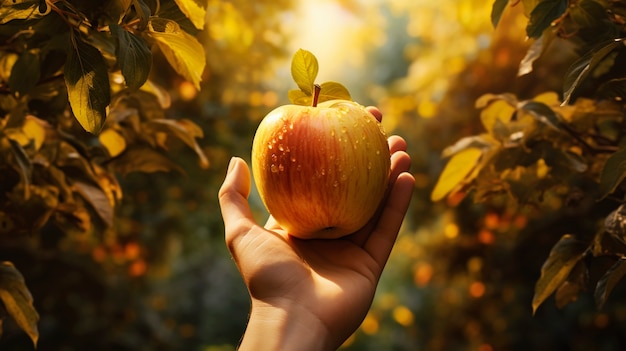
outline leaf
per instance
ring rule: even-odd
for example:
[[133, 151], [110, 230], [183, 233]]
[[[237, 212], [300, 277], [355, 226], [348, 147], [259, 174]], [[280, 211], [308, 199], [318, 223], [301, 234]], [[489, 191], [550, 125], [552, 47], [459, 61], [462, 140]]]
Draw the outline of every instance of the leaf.
[[623, 41], [620, 39], [616, 39], [608, 44], [604, 44], [591, 50], [575, 62], [572, 65], [568, 70], [565, 77], [563, 91], [565, 92], [562, 105], [567, 105], [571, 99], [572, 95], [581, 83], [603, 60], [603, 59], [619, 46], [623, 45]]
[[543, 47], [544, 37], [542, 36], [539, 38], [534, 40], [527, 52], [525, 56], [522, 60], [519, 66], [517, 76], [519, 77], [531, 73], [533, 70], [533, 64], [541, 55], [543, 51]]
[[193, 0], [174, 0], [180, 9], [185, 15], [188, 19], [189, 18], [196, 28], [199, 30], [203, 29], [205, 24], [206, 9], [197, 2]]
[[332, 82], [325, 82], [320, 85], [321, 87], [320, 94], [318, 99], [318, 103], [326, 101], [340, 99], [347, 100], [351, 100], [351, 97], [346, 87], [339, 83], [330, 81]]
[[83, 182], [73, 182], [73, 187], [91, 206], [108, 227], [111, 227], [113, 224], [114, 212], [109, 200], [105, 193], [99, 188]]
[[299, 105], [309, 106], [312, 105], [312, 95], [308, 95], [304, 92], [301, 90], [297, 90], [293, 89], [288, 91], [288, 97], [292, 104]]
[[582, 258], [587, 247], [585, 244], [577, 239], [572, 235], [566, 234], [554, 245], [547, 259], [541, 269], [541, 275], [535, 286], [535, 292], [532, 303], [533, 314], [535, 314], [537, 309], [567, 278], [574, 267]]
[[17, 164], [19, 171], [24, 187], [24, 199], [28, 199], [30, 195], [29, 191], [31, 182], [32, 174], [32, 164], [30, 159], [20, 144], [16, 141], [12, 139], [9, 139], [12, 154]]
[[106, 118], [106, 108], [110, 102], [110, 88], [107, 68], [103, 57], [99, 50], [84, 41], [77, 35], [73, 35], [71, 40], [68, 54], [64, 69], [64, 77], [67, 88], [70, 105], [73, 113], [80, 124], [86, 131], [95, 134], [99, 132]]
[[291, 75], [298, 86], [306, 95], [313, 96], [313, 87], [318, 73], [319, 67], [317, 59], [312, 53], [306, 50], [300, 49], [294, 54], [291, 64]]
[[202, 74], [205, 68], [206, 63], [204, 49], [201, 43], [194, 37], [182, 30], [176, 22], [167, 19], [152, 17], [148, 23], [148, 34], [156, 41], [159, 48], [165, 56], [168, 62], [174, 69], [179, 74], [189, 81], [193, 83], [196, 89], [200, 90], [200, 83], [202, 79]]
[[43, 16], [43, 14], [39, 12], [39, 0], [31, 0], [14, 4], [6, 5], [6, 1], [0, 5], [0, 25], [5, 24], [13, 20], [35, 19]]
[[112, 24], [110, 28], [112, 34], [116, 39], [116, 46], [115, 51], [118, 63], [127, 86], [131, 89], [135, 90], [140, 88], [146, 81], [150, 72], [152, 63], [152, 54], [145, 40], [141, 37], [137, 36], [118, 25]]
[[526, 111], [537, 120], [548, 126], [554, 130], [561, 131], [561, 121], [559, 115], [555, 112], [548, 106], [542, 102], [532, 101], [525, 101], [520, 104], [519, 109]]
[[569, 15], [572, 20], [578, 25], [582, 27], [592, 27], [598, 25], [602, 21], [605, 16], [606, 11], [604, 7], [594, 0], [582, 0], [573, 3], [569, 11]]
[[610, 156], [605, 163], [600, 176], [599, 193], [600, 191], [600, 199], [604, 198], [611, 193], [623, 182], [626, 177], [626, 148], [622, 148]]
[[614, 288], [622, 279], [626, 273], [626, 259], [622, 258], [617, 261], [612, 267], [610, 267], [598, 282], [596, 286], [594, 295], [597, 307], [602, 308], [607, 300], [610, 294]]
[[147, 25], [151, 15], [151, 10], [149, 6], [142, 0], [132, 0], [132, 4], [134, 5], [134, 8], [140, 20], [138, 28], [141, 30], [145, 29]]
[[113, 158], [117, 156], [123, 152], [126, 148], [126, 139], [115, 130], [109, 127], [99, 134], [98, 138], [100, 142], [108, 152], [109, 156]]
[[454, 155], [445, 166], [431, 194], [431, 201], [438, 201], [442, 199], [462, 182], [467, 181], [466, 176], [469, 175], [476, 166], [483, 153], [482, 149], [474, 148], [467, 148]]
[[38, 341], [39, 335], [37, 324], [39, 316], [33, 305], [33, 298], [25, 283], [24, 277], [14, 266], [11, 262], [4, 261], [0, 263], [0, 299], [3, 303], [7, 311], [21, 329], [28, 334], [34, 345], [36, 347]]
[[492, 7], [491, 16], [491, 21], [494, 28], [496, 28], [500, 20], [503, 13], [509, 2], [509, 0], [495, 0]]
[[515, 111], [515, 107], [511, 106], [509, 102], [505, 100], [496, 100], [483, 109], [480, 114], [480, 118], [483, 126], [490, 135], [495, 135], [496, 131], [497, 122], [505, 124], [510, 121]]
[[167, 172], [174, 170], [184, 173], [182, 169], [166, 157], [158, 152], [148, 147], [140, 147], [128, 150], [112, 161], [112, 164], [116, 171], [124, 175], [126, 175], [132, 172], [143, 172], [147, 173], [162, 172]]
[[452, 156], [466, 149], [471, 148], [476, 148], [481, 149], [487, 147], [491, 147], [494, 143], [493, 139], [487, 134], [475, 135], [477, 136], [464, 137], [452, 145], [445, 148], [442, 152], [442, 157], [447, 158]]
[[576, 301], [581, 291], [586, 289], [589, 274], [588, 269], [584, 261], [579, 261], [571, 271], [566, 281], [563, 282], [558, 288], [555, 293], [555, 303], [557, 308], [563, 308], [568, 304]]
[[209, 168], [209, 161], [201, 147], [197, 144], [196, 137], [203, 137], [203, 132], [196, 124], [189, 120], [184, 119], [178, 120], [156, 119], [149, 122], [151, 125], [156, 127], [173, 135], [182, 141], [188, 146], [194, 150], [200, 159], [200, 164], [202, 168]]
[[541, 0], [532, 10], [526, 30], [527, 34], [530, 38], [539, 38], [543, 33], [552, 23], [555, 20], [562, 16], [566, 11], [568, 4], [568, 0]]
[[24, 51], [17, 59], [12, 68], [8, 83], [11, 90], [21, 96], [29, 93], [37, 84], [40, 78], [41, 67], [40, 66], [39, 56], [32, 51]]

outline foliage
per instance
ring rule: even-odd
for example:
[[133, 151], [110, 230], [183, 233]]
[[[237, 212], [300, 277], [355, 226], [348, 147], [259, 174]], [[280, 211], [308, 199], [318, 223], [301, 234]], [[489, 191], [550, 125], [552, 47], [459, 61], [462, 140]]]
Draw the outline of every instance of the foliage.
[[[464, 137], [443, 151], [443, 157], [451, 157], [431, 194], [433, 200], [456, 198], [455, 202], [470, 192], [477, 202], [494, 202], [503, 197], [538, 213], [574, 212], [595, 223], [593, 228], [574, 233], [566, 233], [556, 242], [541, 270], [532, 304], [533, 312], [551, 295], [555, 294], [557, 306], [561, 307], [573, 301], [591, 284], [595, 284], [595, 296], [598, 307], [604, 305], [616, 284], [623, 276], [623, 261], [626, 254], [623, 227], [623, 200], [624, 96], [623, 45], [625, 32], [623, 2], [586, 0], [576, 1], [545, 1], [510, 2], [510, 6], [523, 6], [528, 18], [525, 34], [534, 41], [519, 65], [518, 76], [524, 76], [540, 68], [541, 59], [567, 49], [567, 59], [571, 64], [563, 76], [561, 89], [558, 93], [546, 92], [524, 100], [511, 93], [482, 95], [476, 102], [485, 133]], [[502, 13], [509, 8], [509, 1], [494, 1], [492, 16], [493, 25], [498, 25]], [[597, 278], [597, 265], [612, 262]]]
[[[168, 119], [164, 113], [171, 103], [169, 93], [150, 79], [154, 55], [162, 54], [173, 69], [199, 89], [205, 63], [203, 47], [195, 36], [204, 26], [205, 8], [192, 0], [160, 1], [115, 0], [100, 2], [70, 1], [23, 1], [5, 0], [0, 5], [0, 148], [1, 169], [0, 233], [4, 247], [29, 247], [33, 249], [42, 244], [39, 234], [44, 227], [55, 227], [59, 232], [98, 236], [111, 232], [123, 192], [117, 177], [134, 172], [182, 171], [180, 167], [165, 155], [171, 143], [182, 143], [195, 150], [202, 166], [208, 166], [208, 159], [195, 140], [204, 134], [197, 124], [187, 119]], [[0, 295], [7, 311], [31, 337], [33, 343], [37, 343], [37, 313], [23, 279], [11, 263], [4, 261]]]
[[[310, 52], [306, 50], [300, 49], [294, 54], [291, 65], [291, 72], [293, 79], [301, 90], [290, 90], [288, 94], [290, 99], [294, 104], [311, 105], [315, 106], [319, 103], [330, 100], [337, 99], [351, 100], [349, 92], [342, 84], [335, 82], [325, 82], [317, 86], [315, 82], [319, 69], [319, 65], [316, 57]], [[319, 88], [317, 99], [316, 100], [314, 91]]]

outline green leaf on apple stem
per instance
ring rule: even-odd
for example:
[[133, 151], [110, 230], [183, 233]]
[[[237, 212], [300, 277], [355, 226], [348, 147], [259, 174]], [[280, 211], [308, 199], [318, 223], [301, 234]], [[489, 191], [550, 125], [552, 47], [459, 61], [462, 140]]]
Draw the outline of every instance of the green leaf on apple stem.
[[325, 101], [340, 99], [347, 100], [351, 100], [351, 97], [346, 87], [339, 83], [330, 81], [331, 82], [326, 82], [321, 84], [321, 88], [320, 95], [318, 99], [318, 103]]
[[294, 54], [291, 65], [291, 73], [294, 80], [298, 86], [306, 95], [311, 96], [313, 95], [313, 89], [319, 68], [317, 58], [310, 52], [306, 50], [300, 49]]
[[[300, 90], [293, 89], [288, 92], [289, 99], [293, 104], [309, 106], [312, 105], [314, 92], [315, 80], [317, 76], [319, 68], [317, 58], [310, 52], [300, 48], [294, 55], [291, 66], [292, 77], [300, 89]], [[343, 100], [352, 100], [351, 96], [346, 87], [339, 83], [331, 81], [320, 84], [321, 89], [318, 97], [317, 104], [325, 101], [342, 99]]]

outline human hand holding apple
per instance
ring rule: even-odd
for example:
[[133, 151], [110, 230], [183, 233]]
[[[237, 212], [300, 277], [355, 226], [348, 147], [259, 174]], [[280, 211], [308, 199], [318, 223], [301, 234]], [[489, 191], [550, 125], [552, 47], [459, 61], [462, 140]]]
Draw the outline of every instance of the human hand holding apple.
[[299, 49], [292, 62], [292, 75], [302, 90], [290, 92], [290, 97], [295, 104], [281, 106], [269, 113], [260, 124], [255, 135], [252, 150], [252, 168], [255, 182], [261, 198], [273, 218], [293, 236], [304, 239], [337, 238], [353, 233], [365, 225], [375, 212], [383, 198], [388, 183], [390, 167], [390, 154], [385, 133], [379, 121], [364, 107], [350, 100], [350, 96], [346, 89], [338, 83], [330, 82], [319, 85], [314, 83], [317, 72], [317, 61], [311, 53]]

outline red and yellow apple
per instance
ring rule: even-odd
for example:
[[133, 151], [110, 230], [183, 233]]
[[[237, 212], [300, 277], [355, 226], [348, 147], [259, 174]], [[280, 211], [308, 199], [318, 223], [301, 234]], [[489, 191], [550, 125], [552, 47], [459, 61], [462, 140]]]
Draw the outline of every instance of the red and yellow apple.
[[313, 106], [287, 105], [281, 106], [270, 112], [258, 126], [253, 142], [252, 153], [252, 171], [258, 192], [267, 209], [277, 222], [293, 236], [305, 239], [322, 238], [338, 238], [354, 232], [363, 227], [374, 214], [384, 196], [390, 172], [390, 154], [385, 133], [379, 121], [360, 104], [347, 100], [330, 100]]

